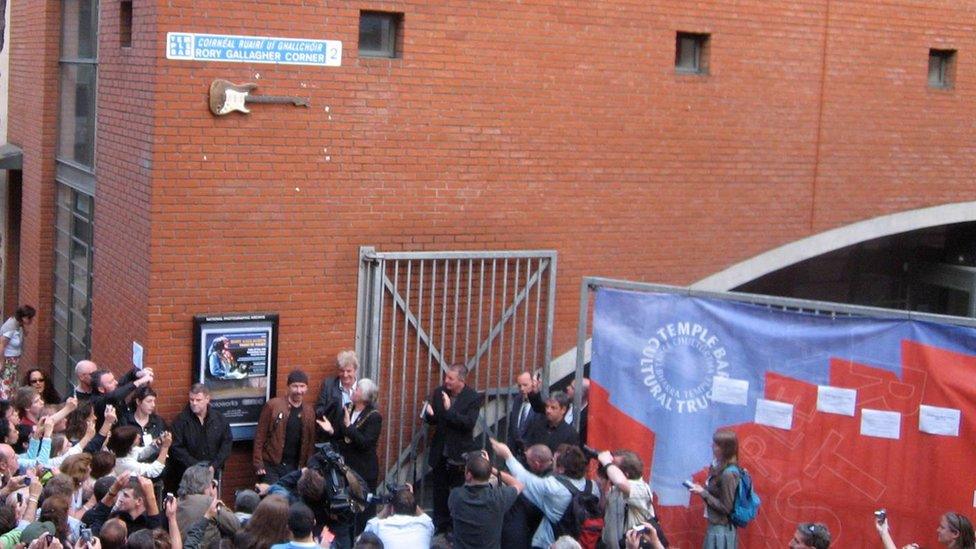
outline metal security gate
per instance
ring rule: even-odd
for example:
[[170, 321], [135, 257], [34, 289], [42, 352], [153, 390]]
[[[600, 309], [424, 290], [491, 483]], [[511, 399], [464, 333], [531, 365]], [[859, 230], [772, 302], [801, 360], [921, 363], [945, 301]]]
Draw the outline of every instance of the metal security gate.
[[387, 482], [418, 482], [426, 472], [427, 426], [419, 417], [422, 403], [442, 379], [442, 373], [450, 364], [463, 363], [469, 368], [467, 383], [486, 396], [476, 436], [505, 437], [504, 420], [519, 372], [540, 370], [546, 380], [551, 356], [556, 273], [556, 251], [459, 252], [376, 252], [371, 246], [360, 249], [359, 288], [357, 310], [356, 348], [363, 374], [379, 384], [378, 406], [384, 419], [378, 457], [387, 470]]

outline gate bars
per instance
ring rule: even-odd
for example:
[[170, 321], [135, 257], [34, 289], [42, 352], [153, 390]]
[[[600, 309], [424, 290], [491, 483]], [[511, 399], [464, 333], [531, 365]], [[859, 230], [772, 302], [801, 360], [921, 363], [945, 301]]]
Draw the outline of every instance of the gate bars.
[[426, 473], [426, 425], [419, 416], [423, 401], [441, 381], [441, 373], [453, 363], [463, 363], [469, 368], [467, 383], [486, 396], [476, 432], [477, 436], [506, 436], [503, 422], [518, 372], [540, 370], [548, 381], [555, 299], [556, 255], [555, 250], [486, 252], [378, 252], [372, 247], [361, 247], [357, 307], [356, 344], [362, 375], [376, 381], [380, 389], [377, 405], [385, 420], [378, 453], [386, 470], [386, 482], [414, 482]]

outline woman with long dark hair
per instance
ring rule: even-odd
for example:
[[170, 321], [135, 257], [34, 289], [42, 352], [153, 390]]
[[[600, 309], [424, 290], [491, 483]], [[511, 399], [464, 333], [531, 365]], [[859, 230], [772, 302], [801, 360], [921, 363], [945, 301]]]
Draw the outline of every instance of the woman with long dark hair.
[[718, 430], [713, 436], [712, 448], [714, 460], [704, 487], [693, 482], [689, 490], [693, 493], [699, 495], [705, 502], [708, 527], [703, 545], [704, 549], [737, 549], [737, 532], [730, 519], [734, 504], [739, 481], [739, 473], [729, 467], [738, 465], [738, 444], [736, 432], [728, 430]]
[[45, 405], [51, 405], [60, 404], [62, 400], [60, 395], [43, 371], [37, 368], [32, 368], [26, 372], [23, 378], [22, 386], [34, 388], [41, 396]]
[[36, 310], [31, 305], [23, 305], [16, 310], [13, 316], [7, 319], [0, 327], [0, 350], [2, 350], [3, 362], [0, 372], [0, 399], [6, 400], [11, 398], [16, 385], [18, 367], [27, 333], [25, 327], [31, 324], [36, 314]]

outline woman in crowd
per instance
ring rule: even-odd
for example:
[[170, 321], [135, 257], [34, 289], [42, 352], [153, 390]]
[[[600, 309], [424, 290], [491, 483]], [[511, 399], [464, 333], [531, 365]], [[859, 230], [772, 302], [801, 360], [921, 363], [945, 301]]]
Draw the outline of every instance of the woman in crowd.
[[31, 324], [36, 314], [36, 310], [31, 305], [23, 305], [16, 310], [13, 316], [7, 319], [0, 327], [0, 347], [3, 357], [3, 364], [0, 368], [0, 399], [11, 399], [16, 385], [17, 371], [26, 335], [25, 327]]
[[66, 475], [71, 478], [73, 489], [71, 496], [71, 511], [76, 511], [84, 506], [84, 492], [87, 484], [92, 484], [91, 471], [91, 455], [86, 453], [79, 453], [68, 457], [62, 463], [59, 469], [61, 474]]
[[[352, 398], [352, 404], [345, 407], [341, 425], [333, 426], [328, 419], [323, 418], [317, 421], [325, 432], [331, 435], [337, 435], [337, 450], [343, 457], [346, 464], [362, 477], [367, 484], [369, 492], [376, 492], [379, 473], [377, 447], [382, 426], [382, 417], [375, 405], [378, 395], [378, 387], [371, 379], [363, 378], [357, 382]], [[365, 523], [375, 515], [375, 504], [370, 504], [363, 513], [358, 513], [354, 527], [354, 535], [358, 535], [365, 527]]]
[[633, 451], [619, 450], [612, 454], [605, 450], [598, 455], [598, 460], [606, 474], [610, 486], [605, 498], [605, 523], [602, 535], [603, 543], [608, 547], [617, 547], [628, 530], [645, 522], [649, 522], [654, 513], [650, 486], [642, 478], [643, 465], [640, 458]]
[[739, 475], [729, 467], [738, 465], [738, 443], [736, 433], [729, 430], [718, 430], [713, 436], [712, 448], [714, 460], [704, 487], [694, 482], [688, 490], [704, 499], [708, 526], [704, 542], [704, 549], [737, 549], [736, 530], [730, 519], [739, 482]]
[[39, 393], [43, 400], [45, 405], [51, 405], [60, 404], [62, 400], [60, 395], [54, 387], [44, 372], [37, 368], [33, 368], [27, 371], [23, 379], [23, 386], [33, 388]]
[[42, 397], [32, 387], [20, 387], [14, 392], [13, 404], [16, 409], [19, 420], [17, 428], [19, 433], [18, 441], [15, 449], [19, 454], [26, 450], [27, 445], [29, 438], [42, 415], [44, 404]]
[[[936, 530], [938, 541], [942, 546], [951, 549], [974, 549], [976, 542], [973, 525], [967, 517], [959, 513], [953, 512], [947, 512], [940, 517], [939, 525]], [[878, 531], [885, 549], [898, 549], [890, 534], [887, 518], [880, 522], [875, 521], [875, 525]], [[904, 547], [916, 549], [920, 546], [916, 543], [911, 543]]]
[[123, 424], [137, 426], [141, 431], [141, 438], [136, 443], [144, 449], [138, 458], [143, 461], [153, 461], [158, 454], [158, 444], [153, 445], [154, 441], [158, 440], [167, 429], [165, 421], [155, 413], [157, 394], [149, 385], [138, 388], [134, 394], [131, 406], [126, 412]]
[[258, 505], [245, 527], [238, 531], [234, 541], [237, 549], [269, 549], [272, 545], [289, 542], [290, 536], [287, 524], [289, 505], [288, 500], [282, 496], [276, 495], [271, 495], [264, 498]]
[[171, 435], [167, 432], [160, 437], [159, 453], [155, 461], [148, 463], [140, 462], [138, 458], [143, 448], [137, 444], [141, 437], [141, 428], [131, 425], [113, 426], [106, 448], [116, 456], [115, 474], [118, 476], [127, 471], [135, 475], [139, 475], [154, 479], [160, 476], [164, 469], [172, 439]]

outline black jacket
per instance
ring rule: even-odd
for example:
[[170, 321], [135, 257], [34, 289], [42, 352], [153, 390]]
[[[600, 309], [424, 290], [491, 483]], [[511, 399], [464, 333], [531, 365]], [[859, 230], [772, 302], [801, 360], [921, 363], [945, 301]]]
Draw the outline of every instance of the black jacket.
[[371, 490], [375, 489], [379, 474], [379, 466], [377, 454], [377, 447], [380, 436], [383, 421], [381, 413], [369, 404], [362, 412], [358, 418], [345, 428], [341, 419], [336, 425], [336, 449], [343, 457], [346, 464], [360, 475], [367, 483]]
[[455, 463], [463, 462], [462, 453], [481, 448], [473, 438], [473, 431], [478, 419], [481, 406], [484, 399], [483, 395], [466, 385], [462, 391], [453, 399], [450, 409], [444, 410], [442, 393], [447, 392], [443, 386], [436, 388], [428, 399], [434, 414], [423, 416], [426, 422], [435, 426], [435, 433], [431, 445], [427, 462], [434, 468], [442, 456]]
[[[528, 425], [530, 425], [534, 418], [540, 415], [533, 401], [532, 392], [527, 399], [523, 398], [522, 394], [519, 393], [515, 395], [508, 417], [507, 436], [508, 445], [517, 457], [523, 455], [525, 448], [523, 441]], [[523, 402], [529, 402], [530, 409], [524, 422], [519, 427], [518, 420]], [[542, 407], [544, 411], [544, 403]]]
[[108, 393], [101, 393], [96, 390], [92, 395], [90, 400], [96, 416], [96, 429], [100, 429], [104, 420], [106, 406], [110, 404], [114, 406], [116, 410], [117, 416], [121, 419], [124, 415], [128, 406], [126, 400], [137, 388], [134, 383], [137, 378], [138, 369], [132, 369], [118, 380], [118, 385], [116, 389]]
[[201, 462], [207, 462], [213, 466], [215, 471], [222, 469], [231, 452], [232, 440], [230, 425], [219, 411], [209, 407], [203, 425], [187, 405], [174, 421], [172, 427], [173, 442], [170, 451], [169, 458], [172, 465], [182, 473], [186, 468]]
[[543, 444], [548, 446], [554, 453], [559, 445], [564, 443], [574, 446], [579, 445], [579, 436], [573, 427], [564, 421], [560, 421], [555, 428], [550, 427], [546, 416], [542, 415], [534, 419], [527, 428], [524, 438], [524, 443], [526, 447], [538, 444]]
[[339, 387], [339, 382], [337, 376], [332, 376], [325, 379], [322, 384], [316, 403], [315, 408], [316, 417], [320, 417], [324, 416], [331, 422], [334, 427], [342, 424], [343, 410], [343, 404], [342, 393]]

